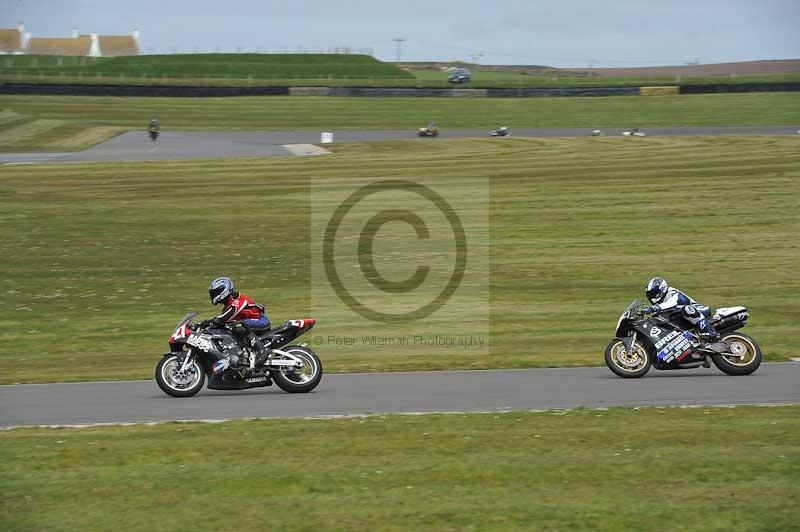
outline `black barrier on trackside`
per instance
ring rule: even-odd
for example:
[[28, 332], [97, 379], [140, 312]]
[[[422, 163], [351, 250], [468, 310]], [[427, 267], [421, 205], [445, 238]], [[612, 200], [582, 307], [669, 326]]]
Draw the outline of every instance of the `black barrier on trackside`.
[[[119, 96], [170, 97], [222, 97], [245, 96], [288, 96], [293, 89], [289, 87], [213, 87], [166, 85], [113, 85], [67, 84], [0, 83], [0, 94], [37, 95]], [[330, 96], [373, 97], [457, 97], [461, 96], [507, 98], [578, 96], [608, 96], [639, 95], [640, 87], [531, 88], [498, 88], [476, 89], [432, 88], [331, 87], [322, 89]], [[679, 94], [731, 93], [791, 91], [800, 91], [800, 82], [772, 83], [679, 85]], [[295, 94], [301, 94], [303, 88], [295, 89]]]
[[100, 85], [78, 84], [45, 84], [1, 83], [0, 88], [0, 94], [58, 95], [97, 96], [133, 96], [156, 97], [215, 97], [238, 96], [270, 96], [289, 95], [289, 87], [210, 87], [167, 85], [162, 86], [150, 85]]
[[586, 88], [499, 88], [487, 89], [487, 97], [494, 97], [523, 98], [530, 97], [569, 96], [608, 96], [639, 95], [640, 91], [640, 87], [613, 87], [607, 88], [588, 87]]
[[757, 92], [767, 92], [800, 91], [800, 82], [775, 82], [773, 83], [753, 83], [715, 84], [697, 84], [699, 85], [688, 84], [679, 86], [679, 94], [730, 93]]
[[601, 96], [624, 95], [639, 95], [639, 87], [584, 88], [505, 88], [471, 89], [429, 88], [378, 88], [356, 87], [330, 87], [328, 94], [332, 96], [373, 97], [456, 97], [467, 91], [480, 92], [487, 97], [512, 97], [519, 98], [549, 96]]
[[[288, 87], [218, 87], [172, 86], [100, 85], [78, 84], [57, 84], [5, 83], [0, 85], [0, 94], [61, 95], [112, 96], [181, 97], [267, 96], [272, 95], [279, 96], [290, 95], [292, 88]], [[545, 96], [592, 96], [639, 95], [639, 87], [587, 88], [504, 88], [482, 89], [438, 88], [386, 88], [364, 87], [328, 87], [325, 92], [330, 96], [355, 97], [459, 97], [463, 96], [484, 97], [515, 97], [519, 98]]]
[[331, 96], [362, 97], [449, 97], [453, 96], [453, 90], [449, 88], [383, 88], [361, 87], [330, 87], [327, 94]]

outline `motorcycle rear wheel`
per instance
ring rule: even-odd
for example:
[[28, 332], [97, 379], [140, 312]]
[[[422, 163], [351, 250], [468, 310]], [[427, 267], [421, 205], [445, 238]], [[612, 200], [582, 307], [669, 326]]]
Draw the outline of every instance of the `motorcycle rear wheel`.
[[283, 390], [289, 393], [307, 393], [313, 390], [320, 383], [323, 373], [322, 363], [318, 357], [312, 350], [302, 346], [296, 345], [282, 348], [281, 350], [289, 353], [301, 359], [305, 367], [299, 370], [284, 367], [279, 370], [271, 371], [271, 375], [274, 382]]
[[728, 344], [730, 355], [727, 356], [723, 353], [712, 356], [712, 360], [716, 367], [728, 375], [749, 375], [756, 371], [760, 365], [762, 359], [762, 355], [760, 347], [753, 339], [744, 333], [736, 332], [725, 334], [719, 340]]
[[606, 364], [611, 371], [617, 375], [624, 378], [639, 378], [645, 375], [649, 370], [652, 364], [652, 358], [649, 352], [640, 342], [636, 341], [632, 346], [632, 354], [627, 354], [624, 345], [621, 339], [613, 339], [607, 346], [605, 350], [605, 360]]

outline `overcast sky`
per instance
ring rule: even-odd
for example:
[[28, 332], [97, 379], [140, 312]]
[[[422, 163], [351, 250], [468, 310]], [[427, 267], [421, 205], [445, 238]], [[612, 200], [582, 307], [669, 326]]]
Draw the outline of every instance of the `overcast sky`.
[[702, 63], [772, 59], [800, 58], [800, 0], [551, 0], [545, 1], [491, 0], [329, 0], [239, 0], [0, 0], [0, 27], [10, 28], [22, 21], [34, 36], [69, 36], [74, 26], [83, 33], [126, 34], [135, 28], [140, 29], [142, 53], [232, 52], [239, 51], [266, 52], [327, 50], [334, 48], [371, 49], [380, 60], [395, 60], [395, 37], [405, 38], [401, 59], [411, 61], [446, 60], [476, 60], [488, 64], [541, 64], [555, 66], [636, 66], [681, 64], [698, 59]]

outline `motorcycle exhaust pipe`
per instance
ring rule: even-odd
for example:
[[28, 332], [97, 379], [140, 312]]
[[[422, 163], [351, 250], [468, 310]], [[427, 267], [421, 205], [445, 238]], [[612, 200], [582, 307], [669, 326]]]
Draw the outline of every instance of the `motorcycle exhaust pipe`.
[[705, 365], [705, 361], [692, 361], [694, 362], [689, 362], [678, 365], [678, 368], [683, 369], [688, 369], [700, 367]]

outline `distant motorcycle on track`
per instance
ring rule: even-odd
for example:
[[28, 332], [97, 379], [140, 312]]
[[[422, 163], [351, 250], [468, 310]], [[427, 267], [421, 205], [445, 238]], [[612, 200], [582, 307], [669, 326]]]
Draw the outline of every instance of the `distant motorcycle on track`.
[[151, 120], [148, 126], [148, 135], [152, 142], [156, 141], [160, 133], [160, 122], [158, 117], [154, 116]]
[[714, 342], [704, 340], [693, 326], [681, 318], [681, 310], [671, 310], [654, 315], [643, 313], [644, 304], [636, 299], [623, 312], [618, 321], [614, 339], [610, 341], [605, 350], [605, 361], [610, 370], [618, 376], [626, 378], [638, 378], [646, 374], [652, 366], [660, 370], [671, 370], [695, 368], [702, 366], [709, 367], [711, 362], [723, 372], [729, 375], [747, 375], [756, 371], [762, 360], [761, 349], [754, 339], [738, 330], [745, 326], [749, 316], [747, 308], [743, 307], [717, 308], [709, 321], [721, 336]]
[[273, 381], [283, 390], [289, 393], [306, 393], [312, 391], [320, 383], [323, 372], [322, 363], [316, 354], [304, 344], [286, 345], [312, 328], [317, 320], [311, 319], [290, 320], [275, 328], [254, 331], [269, 354], [262, 364], [256, 366], [257, 353], [237, 334], [232, 324], [212, 324], [204, 329], [190, 321], [198, 314], [192, 311], [180, 321], [169, 339], [170, 352], [163, 355], [156, 368], [155, 377], [158, 385], [163, 392], [174, 397], [190, 397], [200, 392], [208, 376], [208, 388], [219, 390], [241, 390], [272, 385]]
[[418, 137], [437, 137], [439, 134], [439, 127], [435, 123], [431, 123], [426, 126], [418, 129]]

